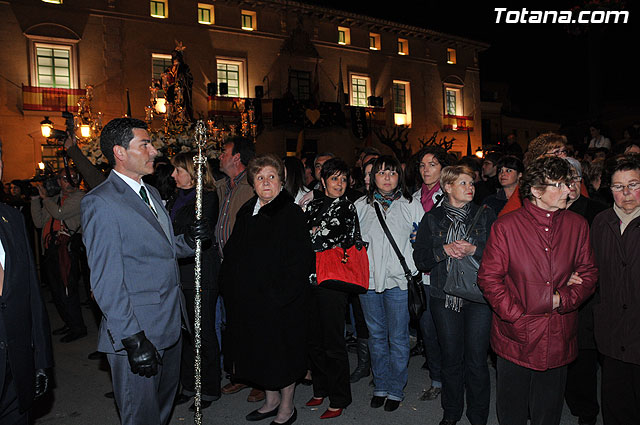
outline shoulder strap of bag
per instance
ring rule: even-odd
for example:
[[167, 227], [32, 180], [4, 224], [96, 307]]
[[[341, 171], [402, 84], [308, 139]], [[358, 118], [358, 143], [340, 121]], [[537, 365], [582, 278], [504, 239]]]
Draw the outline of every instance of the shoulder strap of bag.
[[377, 217], [391, 245], [399, 259], [404, 271], [407, 278], [410, 278], [412, 275], [410, 270], [407, 264], [405, 259], [397, 245], [383, 217], [378, 204], [374, 200], [374, 206], [376, 211]]
[[473, 228], [477, 223], [482, 213], [487, 206], [485, 205], [481, 205], [483, 206], [480, 206], [471, 224], [467, 228], [466, 232], [463, 239], [467, 240]]

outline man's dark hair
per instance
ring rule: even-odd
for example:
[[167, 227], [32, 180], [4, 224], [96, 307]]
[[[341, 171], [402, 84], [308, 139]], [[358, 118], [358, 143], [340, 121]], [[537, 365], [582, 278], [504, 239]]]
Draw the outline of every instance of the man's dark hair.
[[255, 146], [252, 140], [241, 136], [235, 136], [230, 138], [225, 141], [225, 145], [231, 143], [233, 143], [232, 156], [239, 153], [241, 163], [246, 167], [249, 163], [256, 155]]
[[491, 162], [495, 167], [499, 161], [502, 157], [503, 156], [501, 153], [497, 152], [489, 152], [491, 153], [487, 153], [484, 157], [482, 162], [487, 161]]
[[107, 123], [103, 129], [100, 136], [100, 145], [102, 153], [107, 159], [112, 166], [116, 165], [113, 150], [113, 146], [121, 146], [128, 150], [130, 141], [134, 138], [133, 129], [140, 129], [147, 130], [147, 125], [145, 122], [138, 119], [130, 118], [116, 118]]

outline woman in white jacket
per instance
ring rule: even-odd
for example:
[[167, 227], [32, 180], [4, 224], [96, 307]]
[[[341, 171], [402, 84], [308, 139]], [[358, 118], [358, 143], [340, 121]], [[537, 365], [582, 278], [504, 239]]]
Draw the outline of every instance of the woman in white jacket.
[[382, 212], [387, 226], [413, 274], [418, 273], [412, 258], [412, 247], [410, 239], [414, 223], [419, 223], [424, 213], [421, 203], [415, 201], [407, 190], [403, 180], [403, 170], [398, 160], [390, 156], [382, 156], [376, 160], [371, 171], [370, 186], [367, 194], [355, 202], [363, 240], [369, 242], [368, 251], [370, 270], [370, 280], [368, 292], [359, 296], [369, 332], [369, 346], [375, 387], [370, 407], [377, 408], [383, 405], [386, 411], [395, 411], [404, 397], [403, 389], [407, 382], [410, 347], [409, 338], [409, 319], [406, 277], [400, 262], [384, 232], [375, 210], [376, 203]]

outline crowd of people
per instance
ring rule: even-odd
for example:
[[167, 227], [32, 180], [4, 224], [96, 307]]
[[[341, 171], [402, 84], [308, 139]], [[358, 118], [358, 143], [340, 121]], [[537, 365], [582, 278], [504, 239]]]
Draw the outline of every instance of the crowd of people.
[[[39, 232], [42, 274], [64, 326], [52, 331], [68, 344], [88, 334], [80, 307], [83, 292], [101, 320], [97, 352], [89, 356], [106, 356], [111, 369], [114, 396], [123, 424], [168, 423], [172, 406], [195, 400], [193, 323], [195, 287], [194, 250], [198, 239], [202, 246], [201, 293], [202, 408], [208, 408], [221, 397], [251, 388], [247, 400], [264, 404], [245, 415], [248, 422], [273, 418], [271, 424], [293, 424], [298, 417], [293, 395], [297, 384], [314, 386], [308, 407], [327, 405], [320, 419], [337, 418], [352, 403], [351, 384], [372, 375], [373, 394], [369, 406], [392, 412], [400, 407], [409, 378], [408, 367], [411, 355], [423, 355], [430, 379], [420, 401], [441, 400], [443, 425], [455, 425], [464, 414], [473, 425], [487, 424], [491, 400], [490, 363], [495, 367], [497, 413], [500, 424], [559, 424], [565, 400], [579, 424], [595, 424], [600, 412], [606, 425], [640, 423], [640, 307], [640, 293], [636, 288], [640, 262], [640, 145], [632, 140], [615, 147], [593, 126], [590, 147], [579, 155], [565, 136], [547, 132], [530, 141], [526, 152], [510, 143], [483, 156], [459, 158], [437, 146], [426, 146], [404, 162], [369, 147], [361, 150], [353, 167], [329, 151], [299, 158], [256, 153], [253, 141], [237, 136], [227, 140], [220, 158], [204, 164], [202, 218], [196, 219], [196, 167], [192, 153], [179, 153], [168, 161], [151, 145], [144, 121], [127, 118], [112, 120], [102, 131], [101, 148], [113, 169], [107, 176], [98, 171], [69, 139], [66, 151], [77, 167], [57, 173], [58, 192], [51, 193], [39, 182], [33, 190], [15, 181], [8, 199]], [[347, 258], [348, 247], [366, 247], [370, 278], [360, 294], [317, 282], [316, 258], [339, 247]], [[408, 308], [411, 277], [421, 280], [425, 293], [424, 310], [412, 321]], [[450, 289], [463, 263], [471, 267], [473, 297]], [[357, 352], [357, 366], [350, 368], [348, 351]], [[598, 401], [597, 371], [601, 367], [601, 405]], [[0, 423], [6, 404], [6, 390], [0, 400]], [[51, 366], [44, 356], [37, 373]], [[25, 413], [29, 404], [20, 399], [19, 410]], [[0, 267], [0, 301], [4, 272]]]

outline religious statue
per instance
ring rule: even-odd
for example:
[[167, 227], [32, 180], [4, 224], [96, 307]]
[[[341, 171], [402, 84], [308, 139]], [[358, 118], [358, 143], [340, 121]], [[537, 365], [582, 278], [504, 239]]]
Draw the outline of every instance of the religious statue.
[[166, 94], [167, 103], [174, 108], [173, 112], [180, 116], [186, 121], [193, 121], [192, 91], [193, 79], [189, 66], [184, 62], [183, 53], [185, 47], [180, 42], [172, 53], [172, 65], [166, 69], [162, 76], [162, 87]]

